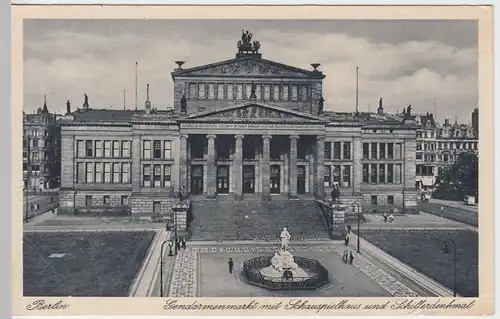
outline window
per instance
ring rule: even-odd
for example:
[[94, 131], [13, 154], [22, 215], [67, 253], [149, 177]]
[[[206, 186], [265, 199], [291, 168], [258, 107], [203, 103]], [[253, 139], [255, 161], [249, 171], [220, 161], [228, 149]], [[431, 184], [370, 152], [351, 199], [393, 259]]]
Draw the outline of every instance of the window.
[[402, 158], [402, 144], [400, 143], [396, 143], [395, 146], [395, 159], [399, 159], [398, 160]]
[[40, 148], [44, 148], [45, 146], [45, 140], [39, 140], [39, 146]]
[[169, 141], [164, 141], [164, 158], [167, 159], [171, 159], [172, 157], [172, 145], [171, 141], [167, 140]]
[[208, 99], [210, 100], [214, 100], [215, 98], [215, 84], [211, 83], [207, 85], [208, 91]]
[[147, 164], [149, 165], [143, 165], [143, 186], [146, 187], [151, 187], [151, 165]]
[[37, 153], [36, 151], [32, 153], [32, 160], [34, 161], [38, 161], [39, 157], [37, 156], [39, 155], [38, 152]]
[[368, 159], [369, 157], [369, 143], [363, 143], [363, 157], [364, 159]]
[[146, 141], [148, 140], [144, 141], [143, 142], [143, 158], [146, 159], [150, 159], [151, 157], [151, 141]]
[[85, 183], [85, 170], [84, 163], [80, 163], [82, 162], [78, 163], [77, 162], [76, 182], [79, 183]]
[[153, 187], [157, 187], [155, 188], [161, 187], [161, 165], [154, 165], [153, 170]]
[[350, 149], [351, 143], [349, 142], [344, 142], [343, 155], [343, 159], [350, 159], [350, 155], [351, 151]]
[[338, 184], [340, 187], [340, 172], [341, 166], [339, 165], [334, 165], [333, 168], [333, 182], [334, 184]]
[[85, 169], [86, 175], [85, 183], [93, 183], [93, 163], [86, 163]]
[[95, 156], [97, 157], [101, 157], [103, 156], [102, 141], [95, 141]]
[[219, 100], [223, 100], [224, 98], [224, 84], [220, 83], [218, 84], [217, 85], [217, 99]]
[[245, 97], [246, 99], [250, 99], [252, 88], [252, 84], [245, 84]]
[[243, 85], [241, 84], [236, 84], [236, 100], [242, 100], [243, 98]]
[[102, 163], [95, 163], [95, 183], [102, 183]]
[[393, 173], [394, 169], [394, 168], [393, 164], [388, 164], [387, 167], [387, 182], [389, 183], [393, 183], [394, 181]]
[[171, 165], [164, 165], [164, 187], [171, 187]]
[[331, 166], [327, 165], [325, 165], [324, 168], [324, 185], [325, 187], [329, 187], [331, 184]]
[[283, 85], [282, 88], [282, 100], [284, 101], [288, 101], [289, 97], [289, 90], [288, 92], [289, 86], [287, 85]]
[[264, 85], [264, 100], [270, 100], [270, 85]]
[[395, 167], [395, 183], [397, 184], [401, 184], [401, 172], [402, 174], [401, 168], [402, 168], [401, 164], [396, 164]]
[[153, 156], [156, 160], [157, 159], [161, 158], [161, 141], [157, 140], [156, 140], [154, 141], [153, 142], [154, 149]]
[[350, 187], [351, 175], [351, 168], [349, 165], [345, 165], [344, 167], [343, 165], [342, 183], [342, 187]]
[[379, 164], [379, 183], [385, 183], [385, 164]]
[[377, 159], [378, 158], [377, 155], [377, 143], [371, 143], [371, 157], [369, 158], [373, 159]]
[[371, 204], [374, 205], [378, 205], [377, 197], [376, 195], [372, 195], [371, 198]]
[[104, 183], [111, 183], [111, 163], [104, 163]]
[[291, 100], [293, 101], [297, 101], [298, 99], [298, 86], [296, 85], [292, 85], [291, 88]]
[[89, 141], [86, 141], [86, 157], [92, 157], [93, 155], [93, 144], [91, 140], [87, 140]]
[[122, 179], [121, 178], [122, 183], [128, 183], [130, 182], [129, 173], [130, 175], [129, 167], [130, 169], [130, 164], [128, 163], [121, 163], [122, 167], [121, 171]]
[[363, 164], [363, 182], [365, 183], [369, 183], [369, 165], [367, 164]]
[[377, 164], [371, 164], [371, 171], [370, 182], [373, 184], [377, 183]]
[[104, 197], [103, 195], [103, 204], [106, 205], [110, 205], [110, 197], [109, 195], [105, 195]]
[[448, 154], [444, 154], [443, 156], [443, 160], [444, 162], [448, 162], [449, 158]]
[[385, 159], [386, 157], [385, 151], [386, 145], [386, 143], [380, 143], [379, 145], [379, 149], [380, 157], [378, 158], [382, 159]]
[[113, 141], [113, 157], [115, 158], [119, 158], [120, 156], [120, 142], [118, 141]]
[[189, 95], [190, 99], [196, 99], [197, 97], [197, 85], [194, 83], [190, 83], [189, 86]]
[[198, 83], [198, 98], [201, 99], [205, 99], [206, 97], [205, 85], [204, 83], [200, 83], [199, 85]]
[[303, 101], [307, 101], [308, 99], [308, 87], [306, 86], [301, 86], [301, 90], [300, 94], [302, 102]]
[[275, 101], [279, 101], [280, 97], [279, 99], [279, 85], [273, 85], [273, 100]]
[[[77, 141], [77, 156], [78, 158], [82, 158], [85, 157], [85, 145], [84, 141]], [[34, 138], [33, 140], [32, 139], [33, 143], [35, 142]], [[33, 145], [34, 147], [34, 144]]]
[[27, 153], [28, 155], [27, 151], [23, 151], [23, 159], [27, 159]]
[[257, 84], [256, 87], [256, 92], [255, 90], [256, 98], [256, 99], [261, 100], [262, 98], [262, 86], [259, 84]]
[[86, 195], [85, 198], [85, 205], [88, 206], [92, 206], [92, 196], [90, 195]]
[[153, 204], [153, 214], [157, 214], [161, 213], [161, 202], [159, 201], [154, 201]]
[[111, 141], [104, 141], [104, 157], [108, 157], [107, 158], [111, 157]]
[[390, 205], [394, 205], [394, 196], [392, 195], [388, 195], [387, 198], [387, 204]]
[[422, 160], [422, 153], [416, 153], [416, 159], [418, 160]]
[[27, 171], [27, 163], [23, 163], [23, 171]]
[[331, 158], [331, 142], [325, 142], [324, 145], [325, 159], [326, 159], [330, 160]]
[[121, 206], [125, 206], [128, 205], [128, 196], [126, 195], [122, 195], [121, 198]]
[[120, 163], [113, 163], [113, 183], [120, 183]]
[[231, 84], [227, 84], [226, 86], [227, 92], [227, 98], [228, 100], [232, 100], [234, 99], [233, 86], [235, 85]]
[[130, 157], [130, 142], [128, 141], [122, 141], [122, 145], [121, 152], [122, 152], [121, 157], [125, 158]]
[[341, 153], [341, 142], [334, 142], [333, 149], [333, 158], [336, 159], [340, 159]]

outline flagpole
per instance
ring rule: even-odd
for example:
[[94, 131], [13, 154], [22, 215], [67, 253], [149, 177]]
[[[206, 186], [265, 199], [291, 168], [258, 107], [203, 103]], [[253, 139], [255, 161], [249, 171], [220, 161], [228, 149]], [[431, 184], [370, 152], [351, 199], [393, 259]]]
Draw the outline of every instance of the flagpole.
[[136, 62], [135, 75], [135, 109], [136, 111], [138, 107], [137, 100], [137, 92], [138, 80], [137, 82], [138, 74], [138, 62]]
[[359, 94], [359, 69], [360, 68], [356, 67], [356, 113], [358, 113]]

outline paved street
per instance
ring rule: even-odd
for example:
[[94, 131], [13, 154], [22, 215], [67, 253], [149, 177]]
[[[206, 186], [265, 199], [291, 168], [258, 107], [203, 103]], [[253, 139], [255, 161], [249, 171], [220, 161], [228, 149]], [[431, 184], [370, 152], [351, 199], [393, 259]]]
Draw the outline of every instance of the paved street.
[[[26, 210], [28, 210], [28, 216], [31, 218], [44, 212], [51, 209], [53, 207], [57, 206], [58, 200], [58, 196], [45, 196], [47, 195], [40, 196], [36, 195], [32, 195], [28, 197], [28, 206], [23, 198], [23, 220], [26, 215]], [[38, 209], [36, 208], [38, 204]]]

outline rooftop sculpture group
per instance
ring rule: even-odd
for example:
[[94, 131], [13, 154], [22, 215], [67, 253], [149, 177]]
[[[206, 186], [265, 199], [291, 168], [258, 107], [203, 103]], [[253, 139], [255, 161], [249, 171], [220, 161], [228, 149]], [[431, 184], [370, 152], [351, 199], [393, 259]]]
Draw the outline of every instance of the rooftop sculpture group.
[[258, 41], [251, 41], [253, 36], [254, 35], [247, 30], [246, 33], [243, 29], [242, 31], [241, 40], [238, 41], [237, 45], [239, 54], [244, 53], [249, 53], [256, 54], [260, 53], [258, 52], [260, 48], [260, 42]]

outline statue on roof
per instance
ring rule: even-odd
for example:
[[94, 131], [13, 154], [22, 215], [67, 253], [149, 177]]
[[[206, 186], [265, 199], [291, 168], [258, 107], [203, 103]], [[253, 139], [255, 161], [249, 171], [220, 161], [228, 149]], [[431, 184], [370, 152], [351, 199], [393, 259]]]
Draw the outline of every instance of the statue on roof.
[[242, 30], [241, 38], [242, 39], [237, 42], [238, 54], [247, 53], [254, 54], [258, 54], [258, 50], [260, 49], [260, 45], [259, 41], [252, 41], [253, 34], [248, 31]]
[[181, 113], [186, 113], [187, 111], [187, 101], [185, 95], [183, 94], [180, 101], [181, 107]]
[[318, 113], [321, 114], [323, 113], [324, 109], [324, 101], [325, 101], [323, 97], [324, 96], [321, 96], [318, 102]]
[[66, 114], [70, 114], [71, 112], [71, 107], [70, 102], [68, 99], [66, 103], [66, 107], [67, 109]]
[[260, 48], [260, 42], [258, 41], [254, 41], [253, 44], [253, 52], [254, 54], [258, 54], [258, 52]]
[[83, 106], [84, 108], [88, 108], [89, 107], [88, 98], [87, 94], [85, 92], [84, 95], [84, 101]]
[[251, 88], [250, 100], [251, 99], [256, 99], [256, 85], [254, 81], [252, 81]]

